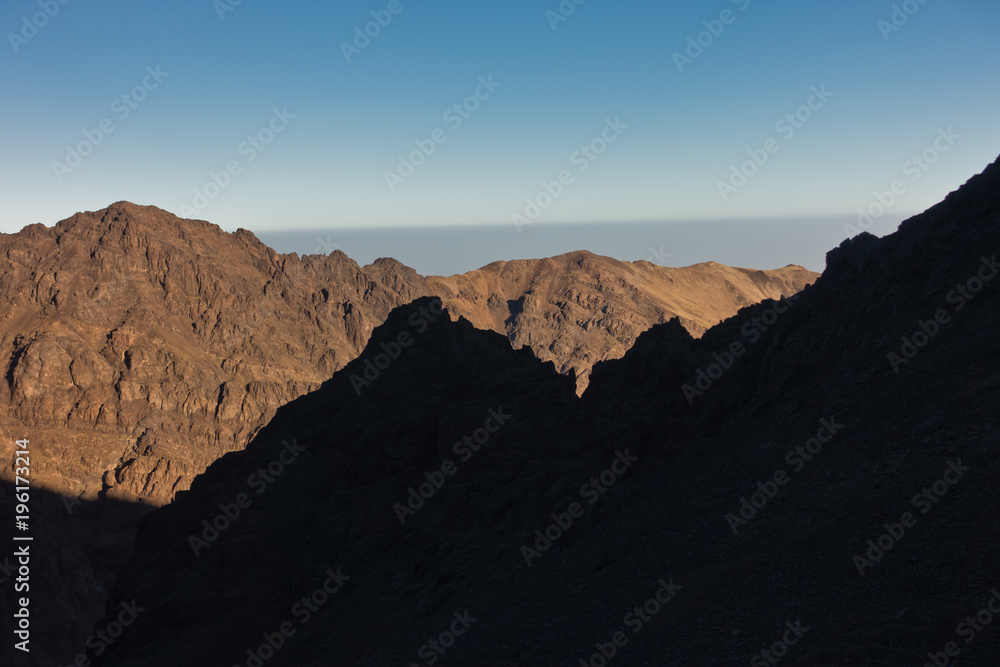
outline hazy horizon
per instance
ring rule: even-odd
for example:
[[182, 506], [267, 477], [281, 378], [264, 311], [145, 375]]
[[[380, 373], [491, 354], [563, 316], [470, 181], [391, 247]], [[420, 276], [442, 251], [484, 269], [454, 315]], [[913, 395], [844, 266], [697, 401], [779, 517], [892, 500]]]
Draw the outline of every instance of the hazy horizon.
[[234, 0], [10, 0], [1, 6], [0, 193], [0, 428], [10, 463], [0, 481], [8, 546], [0, 560], [0, 607], [10, 610], [0, 667], [395, 665], [591, 666], [1000, 664], [994, 609], [1000, 480], [996, 330], [1000, 329], [1000, 3], [995, 0], [718, 0], [714, 2], [375, 0], [273, 2]]
[[[645, 260], [662, 266], [681, 267], [711, 261], [738, 267], [768, 270], [796, 264], [820, 273], [825, 269], [825, 255], [848, 237], [843, 230], [845, 224], [856, 225], [856, 219], [845, 217], [773, 220], [739, 220], [562, 224], [524, 228], [523, 235], [513, 234], [506, 225], [411, 228], [296, 230], [254, 232], [261, 241], [280, 253], [325, 254], [339, 249], [363, 266], [383, 257], [391, 257], [425, 275], [451, 275], [473, 271], [493, 262], [543, 258], [583, 250], [625, 261]], [[881, 236], [893, 233], [907, 216], [885, 217], [865, 231]]]
[[605, 221], [660, 220], [777, 219], [852, 216], [898, 184], [885, 217], [925, 210], [980, 171], [1000, 153], [998, 73], [1000, 6], [981, 0], [916, 4], [898, 16], [892, 2], [785, 3], [727, 0], [709, 6], [550, 2], [532, 6], [399, 3], [387, 14], [387, 0], [340, 4], [300, 3], [289, 5], [182, 0], [165, 6], [116, 0], [96, 5], [57, 2], [49, 16], [35, 0], [7, 3], [0, 11], [8, 42], [0, 73], [14, 94], [0, 107], [11, 131], [2, 138], [0, 232], [127, 200], [261, 234], [288, 229], [509, 226], [519, 219], [537, 227]]

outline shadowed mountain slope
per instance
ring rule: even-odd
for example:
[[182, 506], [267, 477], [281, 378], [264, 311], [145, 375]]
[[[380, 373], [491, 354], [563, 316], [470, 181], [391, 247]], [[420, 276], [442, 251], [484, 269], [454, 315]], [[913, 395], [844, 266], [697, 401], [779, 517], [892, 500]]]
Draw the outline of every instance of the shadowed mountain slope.
[[[180, 219], [160, 209], [120, 202], [101, 211], [78, 214], [50, 228], [34, 224], [14, 235], [0, 235], [0, 352], [5, 376], [0, 388], [0, 438], [31, 438], [33, 486], [99, 507], [98, 499], [138, 504], [110, 529], [91, 512], [75, 514], [83, 502], [69, 502], [51, 525], [73, 527], [61, 533], [69, 545], [48, 554], [53, 583], [39, 602], [35, 658], [44, 666], [71, 657], [80, 647], [80, 635], [65, 628], [88, 628], [101, 612], [115, 572], [130, 552], [135, 519], [154, 506], [168, 502], [212, 462], [228, 452], [242, 449], [282, 405], [314, 389], [361, 352], [374, 330], [397, 307], [436, 290], [447, 292], [449, 307], [521, 344], [528, 342], [563, 372], [587, 375], [591, 362], [620, 355], [641, 331], [678, 313], [689, 319], [692, 332], [758, 299], [797, 292], [816, 275], [797, 267], [760, 272], [707, 264], [679, 270], [625, 263], [583, 252], [548, 259], [512, 263], [497, 276], [493, 267], [451, 278], [425, 278], [390, 258], [361, 267], [340, 252], [310, 257], [276, 254], [243, 229], [231, 235], [206, 222]], [[0, 478], [13, 481], [14, 456]]]
[[817, 277], [794, 264], [771, 272], [730, 267], [711, 262], [682, 268], [662, 267], [646, 261], [623, 262], [581, 251], [546, 259], [497, 262], [470, 273], [446, 278], [432, 277], [427, 280], [431, 293], [439, 295], [456, 315], [468, 318], [476, 327], [506, 333], [515, 347], [530, 346], [541, 359], [554, 362], [560, 373], [575, 372], [580, 390], [585, 388], [591, 367], [597, 362], [621, 357], [643, 330], [676, 317], [693, 336], [701, 336], [708, 328], [754, 302], [795, 294]]
[[679, 270], [622, 262], [582, 252], [550, 259], [508, 264], [498, 275], [496, 266], [453, 278], [425, 278], [394, 260], [382, 259], [362, 268], [338, 250], [327, 256], [278, 255], [245, 230], [230, 234], [207, 222], [180, 219], [160, 209], [120, 202], [102, 211], [78, 214], [50, 228], [34, 224], [15, 235], [0, 235], [0, 352], [7, 381], [0, 383], [0, 407], [8, 417], [0, 435], [16, 437], [15, 431], [31, 430], [35, 438], [50, 443], [34, 469], [38, 483], [66, 495], [92, 499], [98, 495], [162, 505], [220, 455], [242, 448], [282, 405], [314, 388], [358, 355], [374, 329], [396, 307], [437, 290], [447, 294], [446, 304], [478, 325], [508, 335], [518, 347], [529, 343], [563, 372], [588, 373], [592, 362], [620, 356], [641, 331], [674, 315], [682, 315], [696, 334], [750, 302], [797, 292], [816, 277], [798, 266], [767, 273], [708, 264]]
[[[622, 359], [596, 364], [587, 393], [576, 400], [571, 381], [496, 335], [441, 315], [418, 332], [435, 302], [420, 300], [393, 312], [361, 355], [318, 390], [283, 407], [246, 449], [219, 460], [171, 505], [147, 515], [108, 608], [134, 598], [149, 609], [95, 664], [155, 666], [191, 662], [251, 665], [266, 653], [268, 665], [515, 664], [527, 666], [597, 664], [611, 653], [617, 665], [768, 664], [776, 655], [787, 665], [923, 664], [954, 642], [964, 664], [992, 664], [1000, 658], [991, 628], [958, 625], [985, 607], [997, 586], [998, 523], [997, 396], [1000, 358], [994, 338], [1000, 327], [1000, 162], [884, 240], [863, 234], [829, 253], [827, 272], [796, 298], [752, 305], [695, 340], [676, 319], [644, 332]], [[254, 494], [244, 511], [209, 542], [205, 525], [243, 494]], [[250, 479], [292, 452], [260, 495]], [[352, 388], [369, 364], [383, 367], [359, 395]], [[478, 435], [483, 444], [466, 459], [464, 454]]]

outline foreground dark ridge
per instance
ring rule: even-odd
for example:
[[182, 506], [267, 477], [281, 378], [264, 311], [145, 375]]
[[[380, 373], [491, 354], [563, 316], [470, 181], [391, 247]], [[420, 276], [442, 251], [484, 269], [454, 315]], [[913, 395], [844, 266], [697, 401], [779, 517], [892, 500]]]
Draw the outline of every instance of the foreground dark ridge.
[[[319, 389], [280, 409], [245, 452], [225, 455], [172, 504], [145, 517], [135, 551], [108, 604], [109, 614], [133, 598], [147, 610], [95, 663], [101, 665], [252, 664], [266, 654], [268, 665], [392, 664], [521, 665], [601, 664], [601, 651], [628, 665], [766, 664], [777, 655], [787, 665], [920, 664], [958, 648], [963, 664], [992, 665], [1000, 658], [992, 627], [957, 626], [986, 606], [997, 585], [997, 444], [998, 309], [996, 256], [1000, 247], [1000, 162], [884, 240], [863, 234], [829, 253], [826, 273], [791, 303], [768, 302], [746, 309], [696, 341], [675, 321], [643, 333], [622, 360], [597, 364], [587, 393], [577, 402], [570, 381], [499, 336], [433, 313], [427, 298], [397, 310], [375, 331], [363, 354]], [[358, 397], [350, 378], [382, 353], [395, 357]], [[204, 526], [243, 501], [249, 505], [216, 536]], [[267, 488], [258, 495], [250, 478], [283, 458]], [[424, 484], [429, 498], [410, 515], [397, 507]], [[467, 436], [482, 442], [466, 459]]]
[[[137, 517], [149, 509], [168, 502], [219, 456], [243, 448], [282, 405], [316, 388], [360, 353], [374, 330], [393, 309], [424, 295], [440, 293], [452, 311], [553, 363], [566, 376], [576, 373], [579, 393], [594, 362], [622, 355], [641, 332], [676, 315], [695, 336], [748, 303], [797, 292], [817, 276], [797, 266], [759, 272], [709, 263], [683, 268], [657, 267], [647, 262], [623, 262], [581, 251], [547, 259], [498, 262], [458, 277], [425, 277], [389, 258], [361, 267], [340, 251], [324, 256], [280, 255], [243, 229], [231, 235], [206, 221], [184, 220], [156, 208], [120, 202], [100, 211], [80, 213], [49, 228], [39, 224], [0, 238], [0, 353], [5, 381], [0, 383], [0, 439], [32, 438], [32, 485], [73, 500], [51, 522], [53, 533], [72, 537], [35, 561], [53, 574], [45, 594], [37, 597], [35, 665], [67, 663], [88, 638], [95, 617], [100, 617], [117, 568], [129, 554]], [[84, 501], [103, 508], [105, 499], [135, 504], [135, 513], [73, 513]], [[13, 482], [13, 465], [0, 478]]]
[[425, 295], [441, 294], [450, 309], [482, 328], [495, 330], [584, 382], [594, 362], [622, 356], [641, 332], [676, 315], [695, 336], [748, 304], [798, 292], [817, 275], [795, 266], [764, 272], [709, 263], [681, 269], [620, 261], [583, 251], [552, 258], [495, 263], [461, 276], [427, 278], [389, 258], [361, 267], [341, 252], [303, 257], [277, 254], [244, 229], [230, 235], [209, 222], [180, 219], [160, 209], [119, 202], [104, 210], [78, 214], [50, 228], [34, 224], [13, 235], [0, 235], [0, 355], [7, 381], [0, 383], [0, 435], [13, 437], [27, 429], [51, 445], [37, 481], [52, 490], [92, 500], [102, 493], [121, 500], [164, 504], [221, 454], [243, 448], [280, 406], [317, 387], [356, 356], [392, 309]]

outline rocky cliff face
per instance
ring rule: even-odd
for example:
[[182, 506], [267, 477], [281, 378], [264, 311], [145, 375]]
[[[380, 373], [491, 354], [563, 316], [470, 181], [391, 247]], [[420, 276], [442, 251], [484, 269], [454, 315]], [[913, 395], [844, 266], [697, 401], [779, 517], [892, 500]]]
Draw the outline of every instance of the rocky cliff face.
[[560, 373], [575, 373], [580, 394], [586, 387], [592, 366], [598, 362], [621, 357], [644, 330], [675, 317], [694, 337], [746, 306], [765, 300], [795, 294], [817, 277], [797, 265], [771, 271], [762, 271], [729, 267], [712, 262], [681, 268], [662, 267], [646, 261], [622, 262], [581, 251], [547, 259], [497, 262], [470, 273], [446, 278], [428, 278], [431, 293], [441, 296], [454, 315], [465, 317], [477, 327], [506, 334], [515, 347], [528, 346], [544, 361], [552, 361]]
[[[578, 372], [581, 391], [592, 362], [620, 356], [643, 328], [680, 314], [694, 332], [758, 299], [796, 292], [816, 276], [796, 266], [765, 273], [712, 265], [673, 269], [620, 262], [582, 252], [544, 260], [491, 265], [481, 271], [448, 278], [425, 278], [390, 258], [361, 267], [338, 251], [326, 256], [278, 255], [244, 230], [231, 235], [206, 222], [181, 220], [159, 209], [121, 202], [99, 212], [81, 213], [50, 228], [35, 224], [14, 235], [0, 235], [0, 359], [5, 373], [0, 388], [0, 440], [32, 439], [32, 481], [39, 494], [35, 509], [46, 549], [35, 555], [36, 566], [50, 574], [35, 586], [43, 626], [33, 656], [37, 665], [67, 664], [84, 644], [114, 582], [116, 569], [130, 556], [137, 518], [153, 507], [167, 503], [218, 457], [241, 449], [273, 417], [278, 407], [308, 393], [356, 357], [393, 308], [439, 291], [451, 309], [521, 346], [529, 345], [565, 373]], [[0, 481], [13, 480], [12, 458]], [[0, 559], [0, 580], [8, 564]]]
[[[1000, 357], [994, 338], [1000, 324], [1000, 160], [942, 203], [882, 240], [864, 234], [829, 253], [827, 272], [796, 299], [750, 305], [695, 340], [676, 319], [645, 331], [622, 359], [597, 364], [583, 398], [556, 368], [422, 299], [393, 311], [359, 357], [316, 390], [281, 408], [245, 450], [220, 458], [170, 505], [145, 516], [134, 556], [119, 578], [103, 624], [133, 599], [145, 611], [107, 651], [92, 656], [101, 667], [197, 664], [270, 665], [548, 665], [615, 664], [688, 665], [787, 664], [934, 664], [959, 650], [964, 664], [996, 664], [1000, 653], [981, 620], [960, 634], [955, 625], [983, 609], [995, 593], [1000, 473], [996, 394]], [[352, 377], [380, 362], [382, 369], [358, 395]], [[243, 509], [213, 534], [205, 525], [235, 504]], [[258, 494], [253, 479], [269, 470], [273, 478]]]
[[15, 235], [0, 237], [0, 357], [5, 358], [6, 382], [0, 384], [0, 401], [8, 415], [6, 430], [27, 431], [47, 446], [34, 469], [38, 482], [65, 494], [90, 500], [105, 492], [109, 498], [162, 504], [223, 453], [241, 448], [281, 405], [315, 387], [356, 355], [374, 327], [393, 308], [426, 292], [425, 279], [389, 260], [361, 268], [341, 253], [304, 258], [277, 255], [245, 230], [231, 235], [208, 223], [181, 220], [158, 209], [120, 203], [96, 213], [79, 214], [49, 229], [36, 224]]
[[50, 489], [79, 499], [107, 498], [162, 505], [223, 453], [241, 449], [282, 405], [313, 389], [355, 357], [390, 310], [421, 296], [440, 292], [449, 308], [483, 328], [499, 331], [520, 347], [526, 344], [564, 373], [575, 371], [583, 384], [593, 362], [621, 356], [643, 329], [677, 315], [696, 334], [751, 302], [797, 292], [816, 277], [798, 266], [765, 273], [714, 265], [669, 270], [642, 262], [628, 264], [582, 252], [550, 259], [496, 264], [462, 276], [429, 279], [388, 258], [362, 268], [339, 251], [326, 256], [278, 255], [245, 230], [230, 235], [210, 223], [179, 219], [161, 210], [122, 202], [102, 211], [79, 214], [50, 228], [33, 224], [18, 234], [0, 236], [0, 350], [6, 381], [0, 383], [0, 408], [7, 416], [0, 436], [26, 432], [48, 445], [34, 467], [37, 481]]

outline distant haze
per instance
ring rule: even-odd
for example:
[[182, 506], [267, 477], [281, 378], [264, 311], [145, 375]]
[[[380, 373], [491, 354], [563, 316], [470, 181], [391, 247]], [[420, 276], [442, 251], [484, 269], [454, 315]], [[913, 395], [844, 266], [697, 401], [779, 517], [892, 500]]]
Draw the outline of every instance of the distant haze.
[[0, 59], [0, 76], [7, 94], [0, 151], [0, 231], [9, 232], [125, 200], [256, 232], [302, 229], [493, 225], [524, 215], [545, 224], [846, 216], [901, 181], [891, 213], [925, 210], [981, 170], [1000, 153], [1000, 78], [1000, 4], [994, 0], [779, 2], [724, 0], [717, 2], [429, 2], [401, 0], [401, 13], [381, 28], [372, 15], [384, 12], [389, 0], [290, 3], [183, 0], [172, 2], [57, 2], [20, 0], [0, 6], [6, 53]]
[[[576, 250], [587, 250], [624, 261], [644, 260], [667, 266], [685, 266], [708, 261], [749, 268], [774, 269], [794, 263], [821, 273], [825, 267], [825, 254], [850, 235], [844, 233], [844, 225], [857, 222], [851, 218], [815, 218], [802, 220], [741, 220], [656, 223], [574, 224], [538, 224], [524, 227], [519, 235], [512, 225], [421, 228], [268, 231], [256, 233], [264, 243], [282, 253], [323, 254], [339, 249], [364, 266], [380, 257], [392, 257], [426, 275], [448, 275], [470, 271], [499, 260], [527, 259], [553, 256]], [[886, 215], [867, 230], [880, 237], [895, 231], [903, 218]]]

